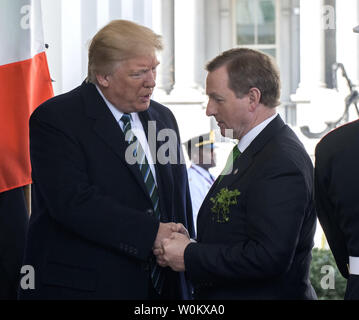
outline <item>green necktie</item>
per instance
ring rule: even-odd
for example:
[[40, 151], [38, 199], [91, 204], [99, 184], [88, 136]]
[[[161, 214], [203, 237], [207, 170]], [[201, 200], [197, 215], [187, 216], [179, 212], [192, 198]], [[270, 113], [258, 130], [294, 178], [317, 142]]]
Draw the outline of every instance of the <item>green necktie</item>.
[[[123, 114], [120, 120], [124, 123], [123, 131], [126, 137], [129, 137], [125, 140], [130, 144], [135, 143], [135, 146], [133, 154], [140, 160], [138, 164], [139, 165], [139, 169], [143, 177], [146, 188], [151, 199], [153, 205], [154, 215], [160, 221], [159, 198], [158, 192], [152, 172], [144, 151], [139, 141], [132, 131], [130, 122], [131, 118], [131, 114]], [[164, 275], [161, 268], [153, 258], [151, 261], [151, 277], [153, 285], [157, 292], [161, 294], [162, 289], [164, 280]]]
[[228, 174], [233, 167], [233, 164], [236, 160], [241, 154], [241, 153], [238, 147], [238, 144], [236, 144], [229, 155], [225, 166], [219, 178], [220, 179], [219, 182], [224, 178], [224, 176]]

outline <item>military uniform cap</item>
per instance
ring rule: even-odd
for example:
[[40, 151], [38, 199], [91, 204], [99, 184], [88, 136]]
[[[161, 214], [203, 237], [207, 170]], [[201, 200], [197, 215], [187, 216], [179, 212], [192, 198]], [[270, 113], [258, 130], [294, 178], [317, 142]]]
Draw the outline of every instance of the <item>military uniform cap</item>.
[[214, 131], [211, 131], [211, 132], [203, 134], [200, 135], [192, 138], [184, 143], [187, 149], [188, 150], [192, 148], [209, 148], [213, 149], [214, 148], [215, 136]]

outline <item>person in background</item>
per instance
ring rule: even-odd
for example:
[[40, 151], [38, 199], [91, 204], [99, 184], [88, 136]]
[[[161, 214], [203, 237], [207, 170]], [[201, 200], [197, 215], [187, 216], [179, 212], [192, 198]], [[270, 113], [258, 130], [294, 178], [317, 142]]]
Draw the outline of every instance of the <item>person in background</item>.
[[[159, 246], [162, 240], [176, 231], [193, 234], [193, 221], [186, 167], [181, 161], [181, 144], [176, 120], [169, 109], [150, 99], [156, 84], [156, 70], [159, 63], [156, 53], [163, 48], [161, 38], [150, 29], [127, 20], [114, 20], [100, 30], [91, 41], [89, 49], [88, 78], [80, 86], [69, 92], [55, 97], [40, 105], [32, 115], [30, 121], [30, 148], [33, 182], [32, 207], [24, 264], [33, 266], [35, 273], [35, 289], [26, 290], [20, 289], [19, 299], [117, 299], [132, 300], [181, 299], [190, 298], [190, 293], [183, 275], [157, 265], [152, 250]], [[171, 132], [175, 138], [165, 142], [157, 138], [161, 130]], [[164, 161], [161, 151], [169, 148], [173, 162]]]
[[[329, 245], [337, 264], [338, 268], [343, 276], [348, 279], [345, 298], [349, 300], [355, 300], [359, 299], [359, 201], [357, 187], [359, 172], [359, 119], [350, 123], [344, 125], [332, 131], [328, 134], [317, 144], [315, 152], [315, 199], [318, 218], [321, 224]], [[359, 25], [352, 30], [359, 34]]]
[[197, 215], [204, 199], [211, 187], [215, 179], [213, 175], [208, 170], [216, 165], [216, 157], [214, 143], [214, 130], [209, 133], [200, 135], [191, 139], [184, 143], [191, 163], [190, 167], [188, 169], [188, 176], [192, 205], [194, 224], [196, 228]]

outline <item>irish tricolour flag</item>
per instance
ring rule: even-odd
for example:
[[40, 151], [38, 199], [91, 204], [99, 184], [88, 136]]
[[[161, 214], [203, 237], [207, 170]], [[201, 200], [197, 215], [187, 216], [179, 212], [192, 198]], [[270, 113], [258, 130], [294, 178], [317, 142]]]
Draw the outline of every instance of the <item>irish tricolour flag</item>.
[[12, 189], [26, 185], [31, 183], [31, 171], [29, 155], [29, 131], [28, 124], [30, 115], [38, 105], [53, 96], [53, 91], [45, 53], [45, 47], [43, 37], [40, 0], [0, 0], [0, 193]]

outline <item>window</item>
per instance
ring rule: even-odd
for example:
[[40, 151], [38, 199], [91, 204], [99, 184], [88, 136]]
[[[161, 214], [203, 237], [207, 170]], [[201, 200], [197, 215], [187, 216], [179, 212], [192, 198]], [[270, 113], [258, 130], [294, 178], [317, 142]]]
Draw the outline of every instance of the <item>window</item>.
[[277, 56], [277, 34], [276, 36], [277, 25], [276, 18], [277, 12], [276, 8], [277, 0], [235, 0], [235, 10], [236, 18], [235, 16], [236, 30], [235, 34], [236, 38], [236, 45], [240, 47], [247, 47], [259, 50], [276, 58]]

